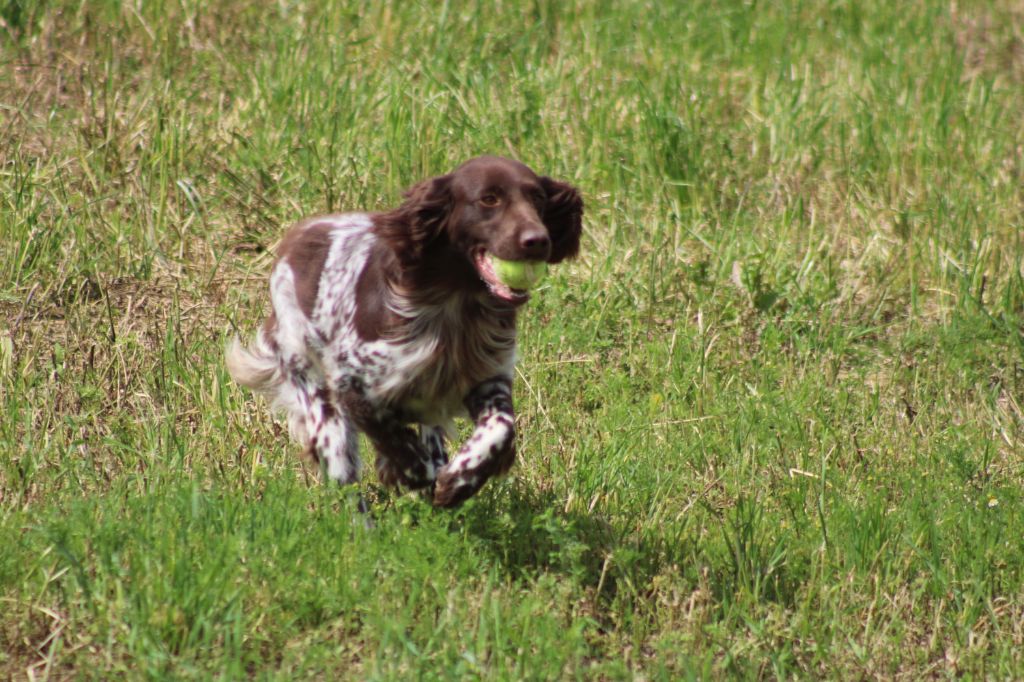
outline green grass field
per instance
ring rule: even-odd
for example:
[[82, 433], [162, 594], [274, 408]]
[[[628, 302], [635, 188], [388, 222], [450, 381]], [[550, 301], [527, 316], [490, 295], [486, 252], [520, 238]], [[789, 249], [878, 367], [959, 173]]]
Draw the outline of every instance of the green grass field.
[[[895, 3], [872, 0], [725, 2], [404, 2], [0, 0], [0, 678], [380, 679], [1022, 678], [1024, 667], [1024, 11], [1017, 1]], [[392, 207], [405, 186], [483, 152], [509, 155], [582, 188], [587, 206], [583, 255], [553, 271], [522, 317], [517, 401], [520, 457], [514, 472], [453, 513], [378, 487], [370, 466], [360, 491], [373, 502], [376, 528], [363, 528], [345, 491], [321, 486], [262, 403], [230, 382], [222, 360], [226, 339], [252, 333], [267, 311], [266, 282], [274, 245], [289, 222], [316, 212]]]

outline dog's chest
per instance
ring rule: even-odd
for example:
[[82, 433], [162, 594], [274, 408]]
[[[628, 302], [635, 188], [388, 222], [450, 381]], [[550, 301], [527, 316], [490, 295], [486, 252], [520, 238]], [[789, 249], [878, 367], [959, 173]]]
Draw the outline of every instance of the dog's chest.
[[356, 280], [365, 266], [373, 237], [361, 224], [350, 229], [336, 230], [319, 288], [311, 341], [330, 386], [335, 390], [357, 389], [380, 408], [392, 408], [423, 423], [439, 423], [464, 414], [463, 399], [476, 384], [499, 375], [511, 377], [515, 360], [515, 313], [497, 309], [478, 294], [454, 292], [424, 298], [441, 301], [423, 305], [398, 296], [384, 304], [405, 321], [395, 334], [373, 340], [362, 339], [356, 331]]
[[422, 309], [409, 323], [407, 332], [401, 340], [375, 342], [353, 350], [363, 377], [367, 395], [378, 402], [387, 404], [410, 416], [413, 420], [428, 423], [440, 423], [465, 413], [463, 401], [470, 390], [481, 382], [499, 375], [511, 376], [515, 360], [515, 325], [512, 316], [490, 316], [463, 302], [453, 301], [444, 305]]

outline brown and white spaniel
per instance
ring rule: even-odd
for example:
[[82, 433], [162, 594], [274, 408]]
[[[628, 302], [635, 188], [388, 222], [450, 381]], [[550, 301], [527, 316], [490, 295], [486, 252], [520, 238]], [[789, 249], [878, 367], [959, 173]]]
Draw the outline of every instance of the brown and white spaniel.
[[[286, 412], [291, 434], [336, 482], [349, 483], [359, 479], [358, 431], [365, 433], [377, 451], [376, 467], [381, 483], [433, 489], [434, 504], [453, 507], [477, 492], [490, 476], [508, 471], [514, 460], [514, 416], [510, 389], [516, 357], [516, 312], [530, 294], [505, 286], [496, 276], [489, 255], [506, 260], [542, 260], [555, 264], [578, 253], [584, 204], [573, 186], [538, 175], [520, 161], [486, 155], [468, 161], [449, 174], [422, 181], [406, 192], [404, 204], [393, 210], [374, 214], [354, 213], [316, 217], [299, 222], [284, 236], [270, 278], [271, 313], [250, 349], [235, 340], [227, 352], [227, 366], [236, 382], [266, 395], [274, 408]], [[467, 415], [476, 423], [474, 432], [449, 462], [445, 442], [453, 434], [452, 419]]]

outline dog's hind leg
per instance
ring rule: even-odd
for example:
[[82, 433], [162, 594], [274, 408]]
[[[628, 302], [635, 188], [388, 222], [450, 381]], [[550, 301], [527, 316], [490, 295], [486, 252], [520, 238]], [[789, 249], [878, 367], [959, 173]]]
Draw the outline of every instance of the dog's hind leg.
[[[307, 448], [307, 452], [322, 468], [328, 479], [343, 484], [357, 482], [359, 473], [358, 436], [350, 417], [340, 406], [326, 383], [319, 339], [300, 303], [297, 291], [296, 272], [284, 259], [276, 265], [271, 277], [270, 287], [275, 319], [268, 326], [280, 364], [279, 374], [284, 378], [284, 384], [278, 391], [277, 404], [288, 413], [289, 428], [294, 439]], [[306, 272], [299, 270], [300, 277]]]
[[307, 418], [307, 427], [309, 435], [308, 451], [320, 465], [329, 480], [342, 484], [356, 483], [359, 479], [360, 465], [358, 442], [358, 433], [350, 417], [330, 397], [326, 389], [319, 389], [312, 398]]

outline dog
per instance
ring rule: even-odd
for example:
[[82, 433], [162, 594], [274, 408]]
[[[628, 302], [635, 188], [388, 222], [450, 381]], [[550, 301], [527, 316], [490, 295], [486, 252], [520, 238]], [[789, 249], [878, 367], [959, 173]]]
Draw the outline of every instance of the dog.
[[[226, 365], [235, 382], [267, 396], [273, 408], [287, 414], [290, 434], [332, 480], [344, 485], [359, 480], [358, 432], [364, 433], [375, 448], [377, 477], [384, 485], [421, 489], [440, 507], [454, 507], [476, 493], [490, 477], [507, 472], [515, 460], [515, 425], [511, 389], [516, 353], [516, 315], [530, 293], [510, 288], [497, 278], [491, 258], [558, 263], [579, 253], [584, 202], [575, 186], [537, 174], [518, 160], [484, 155], [467, 161], [449, 174], [427, 179], [408, 189], [400, 206], [387, 212], [328, 215], [299, 221], [282, 239], [270, 277], [272, 312], [249, 349], [235, 339], [227, 350]], [[467, 416], [475, 423], [474, 432], [449, 461], [446, 443], [453, 435], [453, 419]]]

